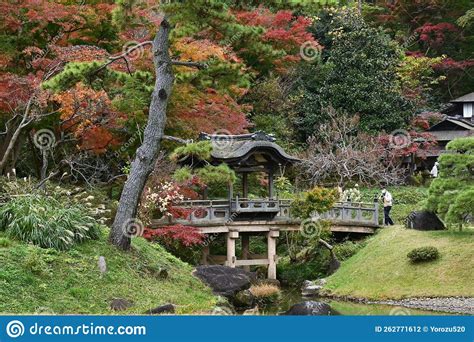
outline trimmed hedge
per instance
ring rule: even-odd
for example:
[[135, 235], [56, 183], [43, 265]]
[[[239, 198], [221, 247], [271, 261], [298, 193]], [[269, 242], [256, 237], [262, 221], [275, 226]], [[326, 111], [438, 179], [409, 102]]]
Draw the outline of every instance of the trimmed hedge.
[[413, 263], [417, 263], [431, 261], [435, 260], [439, 258], [440, 254], [437, 248], [435, 247], [430, 246], [426, 246], [426, 247], [415, 248], [408, 253], [407, 256], [410, 260]]

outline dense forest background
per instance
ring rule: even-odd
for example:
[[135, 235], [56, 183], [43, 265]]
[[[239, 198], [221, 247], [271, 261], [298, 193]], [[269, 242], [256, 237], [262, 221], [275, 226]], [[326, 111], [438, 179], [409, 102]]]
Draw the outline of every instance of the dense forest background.
[[[136, 149], [140, 145], [147, 116], [154, 79], [151, 47], [143, 43], [153, 38], [165, 13], [172, 24], [171, 53], [174, 60], [204, 63], [207, 68], [194, 68], [184, 65], [174, 67], [176, 78], [168, 112], [166, 134], [184, 139], [197, 139], [199, 132], [231, 134], [260, 130], [275, 134], [279, 143], [294, 153], [303, 151], [320, 139], [318, 127], [336, 117], [356, 117], [353, 131], [370, 136], [387, 134], [398, 129], [406, 129], [415, 135], [435, 120], [448, 101], [473, 90], [474, 15], [473, 2], [469, 0], [320, 1], [243, 1], [221, 0], [169, 1], [134, 0], [98, 1], [7, 1], [0, 3], [0, 120], [3, 128], [0, 134], [0, 173], [23, 177], [50, 178], [75, 183], [108, 184], [126, 174]], [[167, 141], [163, 149], [170, 150], [176, 146]], [[55, 149], [41, 147], [52, 142]]]

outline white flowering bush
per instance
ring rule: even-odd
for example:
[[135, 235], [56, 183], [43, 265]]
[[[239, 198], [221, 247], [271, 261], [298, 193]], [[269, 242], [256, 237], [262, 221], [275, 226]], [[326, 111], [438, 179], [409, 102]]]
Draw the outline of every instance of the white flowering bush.
[[362, 195], [359, 189], [357, 183], [354, 188], [349, 188], [345, 190], [341, 193], [340, 200], [342, 202], [360, 202], [362, 198]]
[[151, 219], [158, 215], [159, 217], [172, 216], [169, 210], [171, 206], [184, 200], [184, 196], [180, 192], [181, 188], [175, 183], [167, 181], [164, 181], [155, 188], [147, 187], [144, 192], [140, 205], [140, 218], [145, 224], [149, 224]]

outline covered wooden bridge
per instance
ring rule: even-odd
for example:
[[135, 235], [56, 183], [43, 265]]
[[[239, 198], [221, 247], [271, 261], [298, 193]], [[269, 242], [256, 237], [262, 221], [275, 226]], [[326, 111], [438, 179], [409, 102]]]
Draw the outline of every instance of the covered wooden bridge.
[[[229, 184], [228, 197], [224, 199], [184, 201], [178, 205], [189, 210], [190, 214], [186, 219], [173, 219], [169, 218], [152, 221], [155, 228], [179, 223], [196, 227], [204, 234], [211, 236], [225, 234], [226, 238], [227, 252], [225, 256], [210, 256], [209, 251], [209, 244], [203, 247], [202, 263], [222, 263], [231, 267], [241, 266], [247, 268], [253, 265], [268, 265], [268, 279], [276, 279], [276, 266], [277, 262], [276, 243], [281, 231], [302, 231], [307, 234], [316, 234], [318, 219], [330, 219], [333, 224], [330, 230], [337, 232], [372, 234], [378, 226], [378, 203], [337, 203], [330, 211], [312, 219], [303, 221], [291, 216], [291, 200], [278, 198], [274, 190], [274, 179], [276, 174], [286, 167], [298, 162], [298, 159], [289, 155], [277, 144], [272, 136], [259, 132], [252, 134], [228, 136], [201, 134], [201, 139], [210, 140], [213, 146], [211, 164], [227, 163], [239, 176], [241, 193], [235, 193], [233, 186]], [[268, 175], [268, 198], [249, 198], [249, 174], [262, 171]], [[263, 255], [253, 255], [249, 249], [250, 237], [265, 235], [267, 239], [267, 253]], [[241, 238], [242, 252], [238, 258], [236, 252], [236, 242]]]

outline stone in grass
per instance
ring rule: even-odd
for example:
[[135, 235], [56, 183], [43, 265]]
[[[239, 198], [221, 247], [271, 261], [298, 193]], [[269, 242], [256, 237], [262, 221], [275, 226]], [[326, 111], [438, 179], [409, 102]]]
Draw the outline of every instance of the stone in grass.
[[153, 309], [148, 310], [146, 313], [147, 314], [153, 315], [156, 314], [163, 314], [167, 313], [168, 314], [175, 313], [175, 309], [176, 309], [175, 305], [171, 304], [164, 304], [166, 305], [159, 306]]
[[113, 298], [110, 304], [110, 308], [115, 311], [123, 311], [133, 306], [133, 303], [130, 301], [126, 299], [120, 298]]
[[107, 272], [107, 268], [106, 261], [104, 256], [99, 256], [98, 263], [98, 267], [101, 274], [102, 275], [103, 275]]
[[438, 230], [442, 230], [446, 229], [442, 221], [438, 217], [435, 213], [428, 211], [412, 211], [407, 217], [405, 221], [405, 226], [410, 229], [420, 230], [425, 231]]
[[294, 305], [287, 311], [282, 315], [291, 315], [312, 316], [317, 316], [338, 315], [339, 313], [331, 308], [329, 304], [313, 301], [304, 301], [306, 302], [299, 303]]

